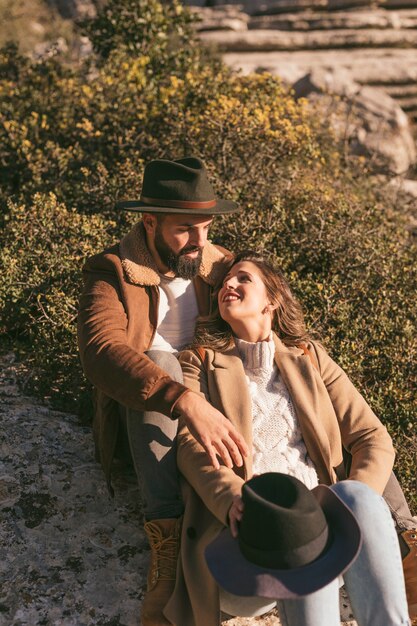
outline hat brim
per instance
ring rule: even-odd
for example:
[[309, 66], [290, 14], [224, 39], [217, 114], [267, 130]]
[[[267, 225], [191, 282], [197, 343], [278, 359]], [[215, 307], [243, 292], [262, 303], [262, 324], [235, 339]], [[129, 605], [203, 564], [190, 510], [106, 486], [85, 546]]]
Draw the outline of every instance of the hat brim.
[[358, 555], [362, 541], [359, 525], [351, 511], [331, 489], [324, 485], [320, 485], [312, 490], [324, 512], [332, 534], [332, 542], [323, 555], [308, 565], [292, 569], [277, 569], [263, 568], [248, 561], [242, 554], [239, 548], [238, 540], [232, 537], [229, 529], [224, 529], [207, 547], [205, 551], [206, 562], [212, 575], [218, 584], [230, 593], [240, 596], [256, 596], [277, 599], [299, 598], [317, 591], [345, 572]]
[[116, 209], [121, 209], [121, 210], [146, 213], [161, 213], [193, 215], [205, 215], [228, 214], [234, 213], [240, 211], [242, 207], [239, 206], [236, 202], [229, 200], [217, 200], [215, 206], [208, 209], [188, 209], [157, 206], [153, 206], [145, 203], [139, 200], [128, 200], [124, 201], [116, 202]]

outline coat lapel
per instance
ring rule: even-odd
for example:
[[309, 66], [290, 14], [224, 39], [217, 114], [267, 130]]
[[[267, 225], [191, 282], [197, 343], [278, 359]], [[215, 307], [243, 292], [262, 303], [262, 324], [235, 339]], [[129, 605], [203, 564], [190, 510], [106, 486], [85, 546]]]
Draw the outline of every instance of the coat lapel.
[[274, 334], [275, 348], [275, 359], [280, 372], [290, 394], [299, 422], [303, 438], [310, 456], [317, 469], [321, 482], [332, 483], [333, 472], [329, 462], [331, 458], [330, 444], [323, 421], [323, 403], [320, 399], [320, 393], [317, 385], [320, 374], [313, 366], [308, 356], [300, 349], [286, 347]]
[[[252, 446], [252, 428], [251, 401], [245, 378], [244, 368], [237, 349], [235, 346], [224, 353], [215, 352], [213, 361], [214, 371], [214, 378], [222, 407], [226, 416], [243, 436], [248, 445], [250, 450]], [[251, 462], [246, 459], [245, 468], [247, 476], [251, 476]]]

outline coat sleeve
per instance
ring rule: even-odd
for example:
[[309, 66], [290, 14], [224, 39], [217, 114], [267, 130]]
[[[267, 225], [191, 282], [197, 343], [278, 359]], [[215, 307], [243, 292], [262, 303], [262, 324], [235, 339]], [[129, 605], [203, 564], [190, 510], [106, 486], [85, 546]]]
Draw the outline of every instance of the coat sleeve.
[[143, 353], [137, 351], [128, 344], [127, 337], [128, 319], [122, 300], [121, 290], [116, 265], [110, 254], [93, 257], [86, 264], [83, 271], [84, 281], [84, 289], [80, 299], [78, 318], [78, 343], [81, 360], [86, 377], [100, 390], [123, 405], [136, 410], [157, 410], [170, 417], [177, 400], [186, 392], [185, 386], [172, 380], [170, 376]]
[[[209, 457], [202, 447], [190, 433], [184, 423], [181, 422], [177, 438], [178, 446], [177, 457], [178, 467], [180, 471], [199, 496], [205, 505], [224, 525], [228, 525], [228, 513], [234, 497], [241, 494], [242, 486], [245, 481], [232, 470], [223, 465], [216, 471], [209, 462]], [[191, 351], [184, 351], [179, 357], [184, 376], [184, 382], [188, 388], [200, 394], [210, 402], [210, 398], [207, 377], [207, 372], [199, 357]]]
[[385, 427], [377, 417], [340, 366], [335, 363], [320, 344], [312, 341], [311, 346], [316, 356], [319, 370], [334, 408], [340, 429], [343, 446], [352, 456], [349, 478], [366, 483], [379, 493], [382, 494], [390, 476], [395, 458], [395, 453], [390, 435]]

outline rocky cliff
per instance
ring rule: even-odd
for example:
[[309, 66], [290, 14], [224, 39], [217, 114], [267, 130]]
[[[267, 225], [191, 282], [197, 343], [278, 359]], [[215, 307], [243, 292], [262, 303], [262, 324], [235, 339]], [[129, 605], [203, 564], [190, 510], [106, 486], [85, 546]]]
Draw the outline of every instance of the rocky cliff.
[[267, 0], [263, 1], [247, 0], [225, 4], [218, 0], [208, 0], [205, 4], [191, 1], [187, 2], [201, 19], [197, 27], [201, 41], [217, 48], [228, 65], [245, 73], [269, 71], [294, 88], [296, 97], [302, 96], [317, 100], [319, 94], [325, 98], [324, 105], [328, 109], [329, 97], [342, 102], [341, 111], [350, 118], [342, 130], [340, 119], [335, 125], [349, 141], [349, 148], [353, 153], [369, 157], [376, 155], [374, 170], [385, 173], [404, 175], [412, 170], [416, 160], [415, 139], [415, 127], [417, 120], [417, 0]]
[[199, 7], [198, 11], [202, 19], [199, 27], [201, 40], [217, 44], [223, 52], [223, 57], [228, 64], [245, 72], [267, 70], [280, 76], [288, 82], [293, 83], [310, 71], [318, 67], [337, 71], [346, 69], [357, 83], [377, 88], [392, 96], [413, 121], [417, 120], [417, 0], [388, 0], [384, 2], [372, 2], [368, 0], [275, 0], [268, 2], [244, 1], [238, 5], [232, 2], [228, 5], [212, 0], [212, 7]]

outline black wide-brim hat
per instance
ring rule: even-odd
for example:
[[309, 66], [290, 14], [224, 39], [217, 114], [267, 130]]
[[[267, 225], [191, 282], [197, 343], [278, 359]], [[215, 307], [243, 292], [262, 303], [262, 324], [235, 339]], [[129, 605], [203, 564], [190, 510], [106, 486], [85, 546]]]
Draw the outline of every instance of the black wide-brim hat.
[[117, 203], [116, 208], [130, 211], [156, 213], [170, 213], [194, 215], [208, 215], [225, 214], [237, 212], [241, 209], [235, 201], [217, 199], [208, 178], [206, 168], [199, 158], [189, 157], [173, 161], [160, 159], [152, 161], [146, 165], [143, 178], [142, 192], [140, 198], [136, 200], [124, 200]]
[[[292, 477], [277, 473], [268, 473], [255, 478], [244, 485], [242, 494], [245, 506], [238, 538], [234, 539], [229, 529], [225, 529], [206, 547], [205, 556], [210, 572], [218, 584], [228, 592], [240, 596], [255, 596], [276, 599], [296, 599], [320, 590], [348, 569], [359, 553], [362, 542], [360, 528], [352, 512], [328, 486], [320, 485], [310, 491], [303, 485], [300, 491], [306, 490], [316, 502], [311, 508], [311, 501], [303, 512], [303, 506], [295, 510], [294, 525], [291, 527], [291, 515], [298, 503], [284, 511], [276, 511], [274, 503], [267, 502], [266, 520], [264, 525], [265, 502], [261, 503], [255, 488], [255, 497], [250, 483], [259, 479], [270, 482], [279, 476], [303, 484]], [[276, 524], [284, 531], [275, 546], [272, 528]], [[297, 526], [306, 534], [310, 533], [307, 543], [301, 544]], [[255, 544], [272, 545], [271, 549], [265, 551], [251, 544], [253, 538]], [[247, 536], [242, 539], [242, 529], [245, 533], [245, 515], [252, 516], [247, 526]], [[278, 556], [280, 540], [283, 542], [283, 555]], [[289, 541], [295, 544], [286, 553], [285, 546]], [[324, 526], [319, 518], [322, 513], [324, 517]], [[309, 561], [302, 565], [294, 565], [304, 560]], [[280, 567], [273, 567], [273, 562], [278, 562]], [[259, 564], [267, 561], [268, 566]], [[256, 528], [257, 536], [252, 535]]]

